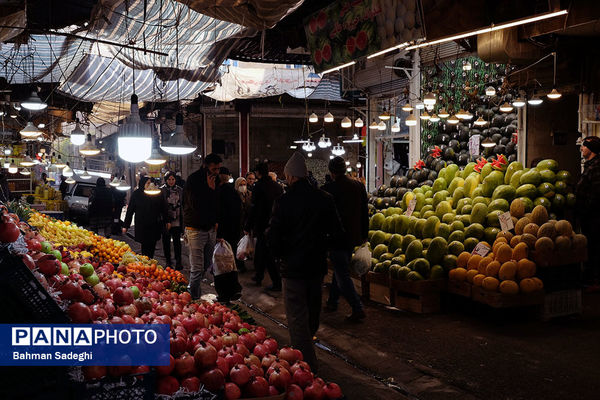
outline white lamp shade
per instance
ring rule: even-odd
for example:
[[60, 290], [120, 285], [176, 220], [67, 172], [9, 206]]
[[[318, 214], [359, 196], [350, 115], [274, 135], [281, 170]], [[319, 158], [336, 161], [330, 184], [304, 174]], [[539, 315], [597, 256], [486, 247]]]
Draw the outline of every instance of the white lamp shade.
[[35, 91], [32, 91], [30, 97], [26, 99], [27, 100], [21, 102], [21, 106], [29, 110], [33, 111], [37, 111], [45, 109], [48, 105], [42, 101], [39, 96]]
[[26, 125], [20, 132], [21, 135], [25, 138], [36, 138], [43, 134], [42, 133], [30, 120]]
[[343, 118], [341, 122], [341, 127], [344, 128], [348, 128], [352, 127], [352, 122], [347, 116]]
[[80, 128], [79, 121], [77, 120], [75, 129], [71, 132], [70, 136], [70, 140], [73, 145], [79, 146], [85, 143], [86, 137], [86, 135], [84, 131]]
[[362, 119], [361, 118], [357, 118], [355, 121], [354, 126], [357, 128], [362, 128], [364, 125], [364, 123]]
[[329, 112], [327, 112], [324, 117], [324, 122], [329, 123], [333, 122], [334, 120], [334, 116]]
[[162, 150], [170, 154], [179, 155], [184, 155], [189, 154], [195, 151], [197, 147], [191, 143], [185, 134], [183, 127], [183, 116], [180, 112], [176, 116], [176, 125], [175, 130], [165, 142], [160, 146]]
[[147, 124], [141, 121], [139, 114], [138, 101], [136, 94], [131, 96], [131, 115], [123, 125], [119, 128], [118, 137], [118, 154], [120, 158], [131, 163], [136, 163], [141, 162], [149, 158], [152, 152], [152, 146], [151, 127]]

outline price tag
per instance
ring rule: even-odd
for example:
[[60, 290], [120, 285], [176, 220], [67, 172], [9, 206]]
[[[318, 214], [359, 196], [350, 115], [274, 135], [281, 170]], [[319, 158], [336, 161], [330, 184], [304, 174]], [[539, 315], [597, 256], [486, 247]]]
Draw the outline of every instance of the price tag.
[[509, 211], [499, 215], [499, 221], [501, 226], [501, 230], [506, 232], [514, 228], [514, 225]]
[[411, 216], [414, 211], [416, 204], [416, 198], [413, 198], [409, 203], [405, 214], [408, 216]]
[[490, 251], [491, 250], [490, 247], [483, 243], [478, 243], [474, 249], [473, 250], [471, 254], [474, 255], [476, 254], [482, 256], [480, 257], [485, 257]]

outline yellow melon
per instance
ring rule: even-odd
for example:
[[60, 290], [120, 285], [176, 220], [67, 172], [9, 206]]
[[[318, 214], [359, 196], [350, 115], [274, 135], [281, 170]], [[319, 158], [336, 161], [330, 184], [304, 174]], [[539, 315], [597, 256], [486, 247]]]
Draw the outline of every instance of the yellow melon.
[[545, 223], [539, 227], [537, 234], [537, 238], [544, 237], [548, 237], [552, 239], [554, 239], [556, 235], [556, 231], [553, 223], [549, 222]]
[[515, 277], [517, 272], [517, 265], [515, 262], [511, 261], [507, 261], [501, 265], [500, 269], [498, 273], [499, 279], [503, 281], [506, 280], [514, 280]]
[[530, 234], [537, 237], [537, 232], [538, 234], [539, 227], [537, 224], [533, 223], [528, 223], [523, 229], [523, 233], [526, 234]]
[[533, 279], [529, 278], [525, 278], [520, 281], [519, 286], [521, 292], [524, 293], [530, 293], [538, 290], [538, 286]]
[[520, 219], [519, 219], [515, 225], [515, 229], [514, 227], [515, 232], [517, 235], [521, 235], [523, 233], [524, 227], [530, 223], [531, 223], [531, 220], [529, 218], [525, 217], [524, 217]]
[[531, 278], [536, 285], [537, 286], [537, 290], [543, 290], [544, 285], [541, 279], [537, 277], [532, 277], [534, 278]]
[[479, 263], [477, 268], [480, 273], [484, 274], [486, 273], [486, 269], [488, 264], [493, 261], [493, 258], [489, 256], [485, 256], [487, 257], [482, 258]]
[[486, 275], [492, 277], [497, 277], [500, 269], [501, 265], [498, 261], [492, 261], [487, 265], [486, 270]]
[[475, 276], [479, 274], [479, 271], [476, 269], [470, 269], [472, 270], [468, 270], [466, 274], [466, 280], [471, 283], [473, 283], [473, 280]]
[[565, 236], [570, 237], [573, 235], [573, 231], [572, 226], [570, 222], [566, 220], [558, 220], [555, 225], [555, 229], [558, 235], [562, 235]]
[[487, 290], [492, 291], [497, 291], [498, 288], [500, 283], [495, 277], [487, 276], [489, 277], [484, 278], [482, 283], [482, 287]]
[[535, 244], [535, 249], [537, 252], [544, 253], [549, 253], [553, 251], [554, 247], [554, 243], [552, 239], [547, 237], [540, 237], [542, 238], [538, 238]]
[[521, 242], [521, 235], [516, 235], [511, 239], [510, 244], [510, 246], [514, 248], [515, 246]]
[[499, 288], [500, 292], [506, 294], [518, 294], [519, 292], [519, 286], [515, 281], [509, 280], [505, 280], [500, 283]]
[[471, 253], [465, 251], [465, 252], [460, 253], [457, 259], [457, 267], [466, 268], [469, 260], [471, 256]]
[[527, 244], [523, 243], [518, 243], [514, 248], [512, 254], [512, 260], [517, 261], [521, 260], [522, 259], [527, 258], [528, 254], [528, 248]]
[[586, 248], [587, 246], [587, 239], [585, 235], [581, 234], [575, 234], [572, 239], [572, 248], [575, 250], [581, 250]]
[[483, 280], [487, 277], [483, 274], [478, 274], [473, 277], [473, 285], [478, 286], [482, 286]]
[[521, 235], [521, 242], [526, 243], [529, 249], [533, 249], [537, 240], [536, 236], [529, 234], [525, 234]]
[[518, 218], [524, 217], [523, 216], [525, 212], [525, 206], [523, 202], [519, 199], [517, 198], [512, 201], [510, 207], [510, 215]]
[[463, 268], [459, 267], [453, 269], [449, 271], [449, 278], [456, 281], [464, 281], [466, 280], [467, 270]]
[[503, 237], [499, 238], [497, 238], [494, 242], [492, 249], [493, 254], [494, 253], [497, 253], [497, 250], [500, 245], [504, 244], [508, 244], [508, 241]]
[[566, 253], [570, 251], [571, 249], [571, 241], [570, 237], [562, 235], [555, 237], [555, 249], [560, 253]]
[[505, 238], [509, 243], [513, 236], [513, 235], [510, 231], [501, 231], [497, 233], [497, 238]]
[[530, 278], [534, 276], [536, 272], [536, 263], [526, 258], [517, 261], [517, 275], [519, 279]]
[[547, 222], [549, 218], [547, 208], [541, 205], [539, 205], [534, 207], [531, 214], [531, 221], [539, 226]]
[[477, 270], [479, 263], [483, 257], [482, 257], [479, 255], [476, 254], [471, 256], [467, 264], [467, 270], [473, 270], [473, 269]]
[[512, 259], [512, 251], [511, 247], [507, 244], [503, 244], [498, 247], [498, 248], [496, 252], [494, 252], [495, 256], [495, 260], [496, 260], [502, 264]]

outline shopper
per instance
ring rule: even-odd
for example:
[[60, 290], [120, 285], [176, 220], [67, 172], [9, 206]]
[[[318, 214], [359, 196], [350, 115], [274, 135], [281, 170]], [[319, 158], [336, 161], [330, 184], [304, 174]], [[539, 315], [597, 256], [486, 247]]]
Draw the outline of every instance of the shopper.
[[588, 291], [600, 291], [600, 251], [596, 245], [600, 240], [600, 196], [600, 147], [600, 138], [591, 136], [593, 137], [586, 137], [582, 142], [580, 150], [583, 158], [585, 159], [583, 172], [576, 188], [576, 199], [577, 203], [576, 210], [580, 224], [582, 233], [587, 237], [588, 247], [588, 260], [585, 265], [584, 276], [584, 280], [588, 287]]
[[222, 162], [221, 157], [216, 154], [212, 153], [205, 157], [203, 167], [189, 176], [184, 187], [183, 202], [183, 214], [186, 240], [189, 247], [190, 266], [190, 282], [189, 287], [193, 300], [201, 297], [201, 282], [212, 261], [212, 256], [216, 240], [217, 219], [219, 206], [218, 201], [219, 173]]
[[284, 300], [289, 331], [292, 345], [302, 351], [304, 358], [309, 364], [313, 372], [317, 372], [317, 362], [312, 340], [318, 328], [321, 305], [321, 289], [324, 276], [327, 270], [326, 256], [329, 249], [339, 249], [343, 241], [343, 230], [331, 195], [311, 185], [307, 179], [307, 170], [304, 157], [296, 151], [286, 164], [284, 173], [289, 186], [288, 191], [275, 201], [267, 235], [270, 246], [276, 258], [280, 260], [283, 283]]
[[276, 291], [281, 291], [281, 280], [279, 269], [275, 263], [268, 247], [265, 232], [268, 226], [274, 201], [283, 193], [282, 188], [272, 178], [269, 174], [267, 163], [261, 163], [257, 165], [258, 182], [256, 182], [252, 197], [252, 205], [247, 226], [246, 231], [252, 232], [253, 237], [257, 240], [256, 244], [254, 261], [255, 271], [255, 276], [252, 278], [257, 285], [260, 286], [264, 277], [265, 270], [267, 270], [273, 284], [266, 289]]
[[107, 238], [111, 236], [111, 227], [114, 208], [114, 201], [112, 192], [106, 185], [105, 180], [100, 176], [96, 181], [96, 186], [92, 191], [89, 200], [89, 218], [91, 229], [98, 234], [101, 228]]
[[[248, 190], [247, 186], [247, 182], [245, 178], [240, 177], [235, 180], [234, 188], [238, 195], [240, 199], [241, 203], [241, 216], [240, 233], [247, 222], [252, 200], [252, 192]], [[236, 261], [239, 272], [246, 272], [247, 269], [243, 260]]]
[[111, 185], [111, 191], [113, 196], [114, 202], [113, 222], [112, 227], [112, 231], [116, 234], [121, 232], [122, 224], [121, 218], [122, 212], [123, 207], [126, 205], [127, 191], [119, 190], [115, 187]]
[[59, 190], [61, 193], [63, 201], [67, 195], [69, 186], [66, 182], [66, 177], [62, 175], [60, 176], [61, 182], [59, 186]]
[[173, 243], [173, 247], [175, 262], [175, 270], [183, 270], [181, 251], [181, 239], [183, 232], [183, 214], [182, 209], [183, 189], [176, 184], [176, 176], [174, 172], [170, 171], [165, 174], [165, 183], [161, 188], [164, 197], [167, 204], [167, 222], [170, 223], [170, 229], [164, 231], [162, 236], [163, 248], [167, 266], [172, 266], [171, 251], [171, 240]]
[[135, 240], [141, 244], [141, 252], [150, 258], [154, 258], [156, 243], [160, 238], [162, 233], [165, 228], [167, 217], [167, 207], [166, 202], [163, 196], [159, 194], [153, 195], [146, 194], [144, 190], [148, 188], [152, 182], [152, 179], [146, 176], [142, 176], [139, 181], [138, 188], [133, 192], [127, 208], [126, 216], [122, 230], [125, 235], [131, 224], [134, 213], [135, 215]]
[[252, 192], [254, 189], [254, 188], [256, 181], [256, 176], [254, 172], [250, 171], [245, 176], [248, 187], [248, 190]]
[[329, 256], [334, 268], [334, 273], [326, 309], [326, 311], [337, 311], [340, 293], [345, 297], [352, 309], [352, 314], [345, 319], [351, 322], [357, 322], [365, 318], [363, 307], [350, 275], [349, 265], [354, 247], [361, 245], [367, 241], [368, 227], [369, 223], [367, 194], [363, 185], [359, 182], [347, 176], [345, 160], [338, 156], [331, 160], [328, 167], [333, 180], [322, 188], [332, 195], [335, 201], [336, 207], [346, 233], [344, 247], [338, 250], [330, 250]]

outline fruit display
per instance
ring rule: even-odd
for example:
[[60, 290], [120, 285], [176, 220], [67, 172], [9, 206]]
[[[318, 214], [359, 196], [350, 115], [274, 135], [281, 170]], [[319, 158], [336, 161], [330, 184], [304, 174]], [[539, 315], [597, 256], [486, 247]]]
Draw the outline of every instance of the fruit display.
[[62, 221], [51, 218], [43, 214], [34, 211], [31, 215], [28, 221], [30, 225], [39, 229], [40, 234], [57, 245], [72, 246], [80, 246], [78, 245], [90, 246], [93, 241], [93, 233], [78, 226], [70, 221]]
[[[489, 243], [490, 248], [495, 244], [501, 231], [500, 215], [510, 211], [512, 221], [518, 233], [525, 213], [539, 219], [543, 208], [547, 219], [554, 220], [575, 204], [575, 196], [569, 192], [568, 181], [570, 177], [567, 171], [558, 171], [558, 164], [553, 160], [543, 160], [533, 169], [525, 169], [520, 162], [509, 162], [502, 154], [490, 162], [482, 158], [476, 163], [470, 162], [461, 171], [456, 163], [441, 167], [433, 181], [410, 189], [402, 185], [408, 182], [408, 177], [397, 177], [391, 181], [397, 196], [388, 197], [395, 205], [374, 212], [370, 219], [368, 239], [372, 253], [372, 272], [389, 273], [392, 278], [406, 280], [440, 279], [459, 264], [458, 259], [463, 253], [470, 254], [480, 241]], [[555, 244], [544, 246], [545, 238], [535, 252], [542, 255], [541, 250], [554, 248]], [[534, 250], [536, 244], [526, 235], [528, 249]], [[566, 237], [558, 240], [562, 249], [567, 248]], [[582, 239], [574, 236], [572, 240], [580, 247]], [[382, 194], [389, 195], [392, 188], [385, 187]], [[541, 229], [542, 238], [547, 236], [548, 229]], [[419, 178], [424, 179], [423, 173], [417, 171]], [[559, 226], [563, 226], [567, 221], [560, 221]]]

